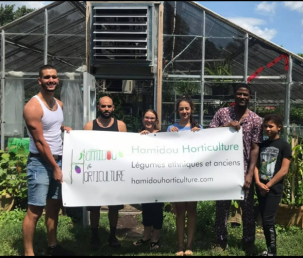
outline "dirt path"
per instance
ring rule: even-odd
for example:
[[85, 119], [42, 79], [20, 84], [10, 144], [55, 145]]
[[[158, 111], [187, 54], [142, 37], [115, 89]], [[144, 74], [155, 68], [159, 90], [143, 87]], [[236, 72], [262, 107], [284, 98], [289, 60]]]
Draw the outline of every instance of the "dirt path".
[[[139, 205], [125, 205], [125, 208], [119, 211], [119, 218], [117, 228], [117, 236], [120, 237], [125, 237], [133, 239], [137, 239], [137, 238], [142, 236], [144, 227], [140, 221], [141, 213], [141, 206]], [[105, 206], [101, 208], [101, 212], [107, 212], [109, 208]]]
[[141, 215], [124, 215], [122, 214], [119, 218], [118, 222], [117, 231], [117, 236], [120, 237], [125, 237], [129, 238], [134, 239], [141, 237], [143, 233], [143, 226], [141, 222], [139, 222], [139, 219]]

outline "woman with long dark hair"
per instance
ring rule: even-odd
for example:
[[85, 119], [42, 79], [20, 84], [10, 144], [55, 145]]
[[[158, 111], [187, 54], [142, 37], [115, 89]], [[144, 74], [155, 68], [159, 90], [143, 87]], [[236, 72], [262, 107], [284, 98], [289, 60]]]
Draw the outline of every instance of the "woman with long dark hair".
[[[144, 233], [143, 237], [139, 240], [133, 243], [136, 246], [146, 244], [150, 241], [150, 250], [154, 250], [160, 247], [159, 243], [160, 233], [163, 223], [163, 209], [164, 203], [146, 203], [142, 205], [142, 213], [144, 229]], [[161, 131], [158, 128], [158, 116], [155, 110], [149, 108], [144, 114], [142, 122], [143, 123], [143, 127], [140, 133], [144, 135], [151, 133], [157, 133]]]
[[[177, 227], [178, 247], [177, 256], [193, 256], [192, 245], [195, 231], [197, 211], [196, 210], [197, 206], [197, 202], [179, 202], [174, 204], [176, 209], [176, 223]], [[194, 104], [192, 100], [189, 96], [183, 96], [179, 98], [176, 104], [176, 111], [180, 117], [180, 122], [169, 126], [167, 130], [169, 132], [177, 132], [181, 131], [190, 130], [194, 132], [204, 128], [197, 123], [193, 117], [194, 108]], [[187, 210], [188, 221], [187, 219], [187, 245], [184, 250], [184, 242], [185, 220], [185, 214]]]

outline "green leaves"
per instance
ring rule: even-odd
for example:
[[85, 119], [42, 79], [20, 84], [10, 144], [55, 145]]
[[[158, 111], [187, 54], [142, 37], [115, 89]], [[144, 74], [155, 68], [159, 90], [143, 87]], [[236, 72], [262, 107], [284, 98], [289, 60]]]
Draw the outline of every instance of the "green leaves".
[[[294, 147], [293, 148], [293, 155], [289, 171], [287, 175], [285, 176], [284, 185], [284, 190], [282, 199], [282, 203], [285, 204], [291, 204], [297, 206], [303, 206], [303, 139], [299, 144]], [[294, 196], [294, 201], [292, 201], [292, 196]]]
[[27, 198], [27, 175], [26, 170], [27, 158], [27, 154], [22, 154], [22, 150], [16, 154], [12, 152], [7, 153], [2, 151], [0, 154], [0, 195], [6, 196], [4, 195], [9, 194], [14, 197]]
[[231, 205], [235, 207], [235, 208], [239, 208], [239, 203], [237, 201], [233, 200], [231, 201]]
[[14, 9], [15, 5], [9, 5], [5, 4], [4, 7], [1, 3], [0, 10], [0, 26], [2, 26], [15, 20], [35, 10], [36, 9], [27, 8], [24, 4], [22, 7], [18, 7], [18, 8], [15, 12]]
[[10, 156], [11, 155], [7, 153], [3, 153], [1, 156], [2, 159], [5, 160], [9, 160]]

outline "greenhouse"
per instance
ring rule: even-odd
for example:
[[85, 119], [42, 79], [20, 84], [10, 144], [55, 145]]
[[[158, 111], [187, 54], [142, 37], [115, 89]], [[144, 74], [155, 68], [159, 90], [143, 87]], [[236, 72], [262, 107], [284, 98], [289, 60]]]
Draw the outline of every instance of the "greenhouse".
[[96, 117], [96, 98], [109, 94], [113, 99], [116, 107], [115, 116], [125, 121], [129, 131], [137, 132], [142, 118], [142, 112], [148, 108], [153, 108], [159, 113], [161, 125], [163, 131], [178, 118], [175, 112], [175, 101], [181, 95], [190, 94], [196, 103], [195, 118], [206, 128], [219, 107], [228, 106], [234, 101], [233, 87], [237, 82], [249, 83], [253, 92], [250, 103], [250, 108], [261, 116], [271, 110], [283, 113], [285, 125], [289, 133], [292, 124], [296, 124], [299, 131], [302, 120], [290, 118], [291, 107], [303, 105], [303, 58], [240, 27], [215, 13], [192, 1], [122, 1], [118, 2], [108, 1], [57, 1], [0, 28], [1, 38], [1, 150], [6, 148], [10, 138], [27, 138], [22, 112], [25, 103], [40, 90], [37, 81], [39, 67], [45, 64], [51, 64], [57, 68], [60, 79], [60, 86], [55, 96], [63, 101], [65, 124], [75, 129], [81, 130], [86, 122]]

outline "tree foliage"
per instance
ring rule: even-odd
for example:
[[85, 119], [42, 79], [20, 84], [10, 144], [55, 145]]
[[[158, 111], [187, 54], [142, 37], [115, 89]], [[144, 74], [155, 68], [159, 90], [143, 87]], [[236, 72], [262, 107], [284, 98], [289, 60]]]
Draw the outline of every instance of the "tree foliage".
[[32, 12], [37, 9], [27, 8], [24, 4], [22, 7], [18, 7], [18, 9], [16, 10], [14, 10], [15, 4], [11, 5], [4, 5], [4, 7], [1, 3], [0, 10], [0, 26], [3, 26], [25, 15]]
[[297, 54], [303, 58], [303, 53], [299, 53]]

